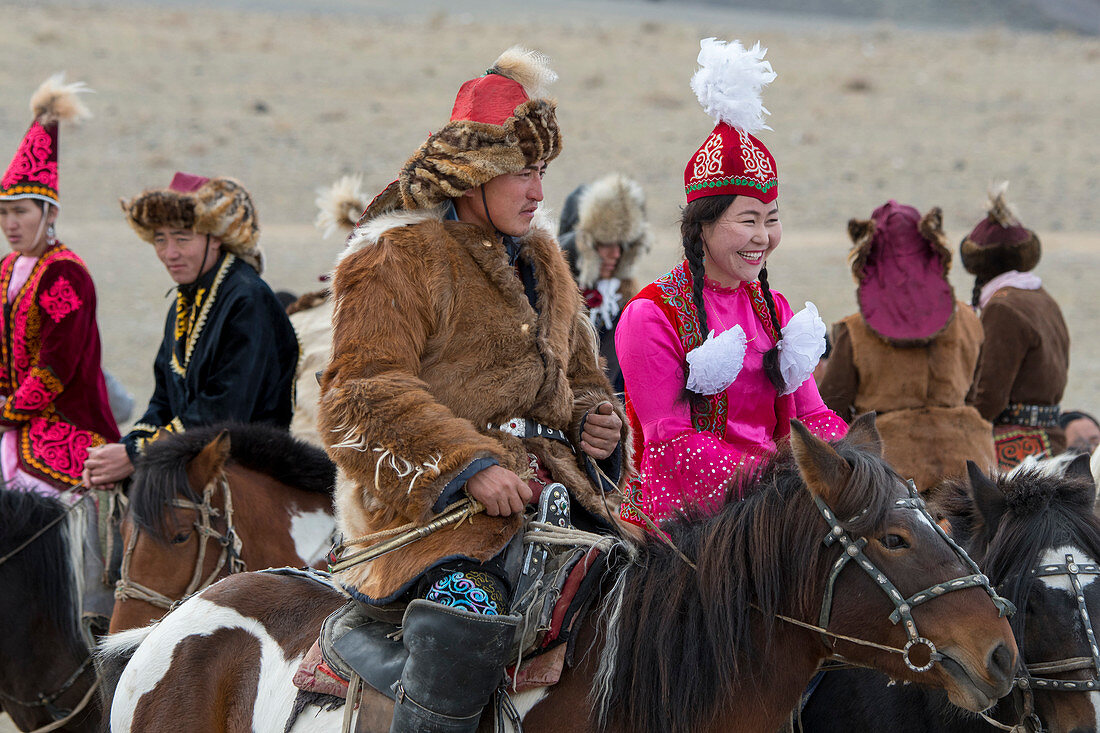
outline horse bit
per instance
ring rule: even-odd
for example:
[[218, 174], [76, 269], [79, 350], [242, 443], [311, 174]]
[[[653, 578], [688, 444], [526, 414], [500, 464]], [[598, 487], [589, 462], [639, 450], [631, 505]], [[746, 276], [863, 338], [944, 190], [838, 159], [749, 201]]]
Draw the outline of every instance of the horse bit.
[[[971, 574], [936, 584], [906, 599], [888, 578], [863, 552], [868, 540], [862, 537], [853, 540], [823, 500], [814, 495], [814, 501], [831, 530], [822, 541], [827, 548], [838, 541], [844, 551], [834, 564], [826, 586], [819, 617], [818, 630], [827, 646], [829, 636], [902, 654], [905, 665], [915, 672], [927, 672], [935, 662], [942, 659], [933, 642], [919, 633], [911, 611], [913, 607], [950, 592], [975, 587], [984, 589], [996, 606], [1000, 617], [1015, 614], [1015, 608], [1009, 600], [998, 595], [973, 560], [935, 521], [928, 512], [912, 480], [908, 480], [908, 497], [894, 501], [894, 507], [911, 509], [920, 513], [970, 570]], [[902, 622], [908, 641], [901, 650], [828, 632], [835, 583], [840, 573], [851, 560], [864, 570], [887, 596], [896, 609], [888, 616], [894, 625]], [[917, 664], [909, 656], [915, 647], [926, 647], [930, 656], [925, 664]]]
[[[186, 499], [175, 498], [168, 506], [194, 511], [200, 516], [192, 525], [200, 536], [200, 543], [192, 578], [181, 599], [173, 599], [130, 578], [130, 565], [136, 544], [138, 532], [136, 526], [128, 538], [123, 556], [119, 579], [113, 594], [117, 600], [136, 599], [164, 609], [169, 610], [183, 599], [210, 586], [228, 564], [230, 574], [244, 572], [247, 568], [240, 556], [242, 549], [242, 542], [234, 527], [232, 497], [226, 473], [223, 469], [217, 477], [205, 486], [201, 503]], [[208, 538], [215, 540], [222, 548], [215, 567], [204, 580], [202, 576]], [[223, 535], [212, 526], [212, 518], [221, 516], [222, 512], [210, 503], [216, 490], [221, 490], [224, 497], [226, 529]]]

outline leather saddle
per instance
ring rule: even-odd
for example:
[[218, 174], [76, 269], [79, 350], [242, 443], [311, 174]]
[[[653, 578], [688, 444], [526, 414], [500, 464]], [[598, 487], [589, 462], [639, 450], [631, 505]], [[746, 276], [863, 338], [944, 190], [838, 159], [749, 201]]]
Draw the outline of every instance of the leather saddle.
[[[391, 699], [395, 698], [395, 688], [409, 654], [401, 640], [400, 621], [404, 611], [404, 603], [382, 607], [366, 606], [352, 600], [329, 616], [322, 626], [319, 643], [322, 659], [332, 672], [347, 680], [355, 673], [368, 685]], [[563, 599], [563, 590], [588, 548], [543, 544], [536, 539], [541, 529], [536, 527], [517, 534], [506, 552], [506, 563], [514, 588], [512, 612], [524, 615], [513, 649], [513, 658], [535, 656], [553, 647], [545, 638], [554, 626], [553, 619], [555, 608]], [[554, 482], [543, 489], [533, 522], [570, 528], [570, 498], [565, 486]]]

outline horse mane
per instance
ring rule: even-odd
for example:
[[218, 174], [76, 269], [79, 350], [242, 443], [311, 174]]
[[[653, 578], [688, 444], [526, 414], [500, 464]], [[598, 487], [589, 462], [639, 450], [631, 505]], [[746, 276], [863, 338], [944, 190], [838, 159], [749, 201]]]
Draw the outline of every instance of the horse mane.
[[[9, 570], [18, 563], [20, 578], [30, 586], [42, 605], [45, 615], [77, 645], [83, 644], [77, 622], [76, 603], [73, 589], [76, 570], [72, 565], [68, 536], [66, 530], [67, 520], [61, 519], [4, 563]], [[6, 556], [68, 510], [59, 500], [33, 492], [0, 488], [0, 557]]]
[[[784, 450], [763, 468], [757, 481], [743, 481], [742, 492], [729, 491], [720, 512], [707, 518], [696, 512], [662, 525], [676, 547], [696, 563], [694, 571], [664, 542], [650, 534], [643, 542], [633, 562], [623, 569], [601, 609], [605, 639], [593, 700], [598, 728], [683, 732], [694, 731], [711, 722], [737, 675], [754, 673], [753, 656], [768, 649], [781, 613], [817, 619], [825, 577], [837, 551], [821, 547], [827, 529], [788, 449]], [[900, 479], [880, 458], [842, 442], [833, 446], [854, 470], [833, 511], [839, 517], [854, 517], [840, 523], [855, 535], [871, 534], [883, 527]], [[763, 625], [765, 646], [754, 649], [752, 634]]]
[[228, 430], [230, 441], [230, 462], [258, 472], [306, 492], [333, 495], [335, 488], [335, 467], [324, 451], [292, 436], [287, 430], [261, 423], [247, 424], [228, 422], [190, 429], [182, 433], [170, 434], [148, 445], [144, 456], [137, 466], [130, 496], [130, 511], [139, 528], [166, 542], [171, 528], [165, 525], [164, 506], [177, 497], [199, 502], [201, 498], [189, 484], [186, 469], [188, 464], [213, 440], [224, 430]]

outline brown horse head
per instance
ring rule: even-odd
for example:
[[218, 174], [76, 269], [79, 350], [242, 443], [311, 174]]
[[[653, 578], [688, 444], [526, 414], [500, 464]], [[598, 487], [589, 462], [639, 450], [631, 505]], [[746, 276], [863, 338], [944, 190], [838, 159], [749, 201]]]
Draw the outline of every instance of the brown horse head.
[[335, 471], [324, 452], [292, 438], [287, 432], [263, 425], [222, 425], [195, 429], [151, 443], [136, 472], [130, 494], [130, 509], [120, 526], [125, 555], [111, 627], [112, 632], [140, 626], [160, 617], [171, 603], [234, 571], [289, 565], [321, 564], [333, 526], [331, 497]]
[[[827, 503], [849, 535], [867, 539], [862, 552], [878, 571], [869, 575], [852, 562], [836, 577], [829, 631], [896, 648], [904, 647], [909, 640], [902, 623], [875, 623], [889, 617], [896, 609], [876, 577], [879, 573], [907, 599], [929, 588], [974, 574], [974, 570], [954, 551], [923, 511], [895, 502], [908, 496], [905, 485], [881, 460], [882, 444], [870, 413], [853, 422], [846, 442], [858, 451], [843, 452], [816, 437], [796, 421], [792, 424], [791, 447], [799, 470], [810, 492]], [[945, 593], [911, 609], [919, 635], [932, 641], [942, 658], [926, 672], [913, 671], [900, 655], [834, 638], [831, 649], [845, 658], [881, 669], [893, 677], [945, 688], [952, 703], [973, 711], [983, 710], [1010, 691], [1017, 651], [1007, 620], [1000, 617], [987, 591], [979, 586]], [[917, 643], [910, 660], [920, 667], [930, 659], [930, 648]]]
[[[605, 629], [609, 640], [596, 675], [596, 724], [607, 730], [775, 730], [802, 693], [821, 660], [835, 654], [886, 671], [889, 675], [946, 689], [954, 701], [972, 710], [985, 709], [1010, 688], [1017, 653], [1010, 628], [985, 589], [973, 588], [947, 593], [911, 610], [919, 633], [933, 642], [942, 656], [927, 672], [914, 672], [898, 653], [826, 636], [780, 617], [815, 626], [819, 625], [826, 585], [842, 550], [840, 542], [824, 543], [831, 530], [814, 498], [824, 502], [853, 541], [866, 542], [864, 553], [905, 597], [973, 572], [922, 511], [897, 502], [910, 499], [907, 487], [882, 458], [880, 440], [871, 415], [855, 420], [847, 438], [832, 445], [815, 437], [798, 422], [793, 423], [789, 447], [744, 486], [729, 492], [725, 505], [713, 516], [696, 513], [661, 525], [670, 541], [695, 564], [693, 568], [659, 536], [649, 538], [605, 605], [604, 617], [624, 620]], [[896, 608], [875, 580], [853, 561], [836, 576], [827, 631], [899, 650], [909, 640], [904, 630], [889, 619]], [[917, 648], [910, 661], [921, 664]]]

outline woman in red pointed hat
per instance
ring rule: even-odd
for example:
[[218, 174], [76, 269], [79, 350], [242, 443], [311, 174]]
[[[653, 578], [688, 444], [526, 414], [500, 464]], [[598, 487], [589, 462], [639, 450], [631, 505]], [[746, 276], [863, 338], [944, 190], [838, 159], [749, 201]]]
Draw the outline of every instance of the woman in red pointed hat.
[[624, 310], [616, 334], [616, 346], [623, 372], [640, 474], [620, 512], [624, 519], [643, 525], [672, 518], [687, 510], [715, 511], [730, 488], [737, 491], [788, 435], [790, 419], [797, 417], [820, 438], [837, 439], [846, 434], [846, 424], [823, 404], [811, 374], [825, 348], [825, 327], [812, 303], [795, 315], [783, 297], [769, 287], [766, 264], [780, 243], [777, 166], [772, 154], [753, 133], [765, 128], [760, 91], [776, 77], [758, 44], [747, 51], [736, 40], [728, 44], [712, 38], [703, 40], [691, 88], [717, 125], [685, 166], [686, 205], [680, 222], [685, 260], [639, 293]]
[[88, 448], [118, 439], [119, 433], [111, 413], [101, 363], [101, 344], [96, 318], [96, 295], [93, 281], [83, 261], [56, 238], [55, 225], [59, 209], [58, 154], [59, 122], [88, 116], [76, 93], [86, 91], [82, 83], [64, 84], [61, 74], [46, 81], [31, 97], [34, 119], [0, 183], [0, 228], [13, 251], [0, 262], [0, 289], [6, 305], [0, 314], [0, 400], [0, 462], [7, 487], [51, 493], [78, 485]]

